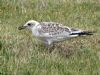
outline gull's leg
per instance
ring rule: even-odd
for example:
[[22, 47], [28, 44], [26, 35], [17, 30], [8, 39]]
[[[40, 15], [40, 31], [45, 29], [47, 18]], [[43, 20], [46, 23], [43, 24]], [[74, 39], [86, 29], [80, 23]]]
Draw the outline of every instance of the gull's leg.
[[52, 44], [48, 45], [48, 50], [50, 54], [55, 48], [55, 44], [54, 43], [50, 43]]
[[45, 41], [45, 45], [47, 49], [49, 52], [50, 53], [54, 50], [55, 46], [53, 42], [51, 41]]
[[48, 48], [49, 53], [50, 53], [54, 50], [55, 46], [52, 40], [49, 39], [48, 42], [49, 47]]
[[49, 53], [50, 53], [54, 50], [55, 46], [55, 45], [56, 44], [52, 43], [49, 48], [48, 51], [49, 49]]

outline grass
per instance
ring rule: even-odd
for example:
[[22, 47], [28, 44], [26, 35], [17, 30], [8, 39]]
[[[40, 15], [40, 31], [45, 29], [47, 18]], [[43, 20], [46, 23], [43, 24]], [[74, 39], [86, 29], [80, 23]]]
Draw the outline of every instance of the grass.
[[[99, 0], [49, 0], [5, 0], [0, 0], [0, 75], [100, 75], [100, 33], [100, 21], [99, 23], [100, 17], [100, 5]], [[49, 53], [46, 49], [36, 38], [32, 36], [30, 31], [28, 30], [18, 31], [18, 27], [22, 25], [27, 21], [31, 19], [33, 19], [39, 21], [53, 21], [62, 23], [70, 27], [74, 27], [83, 29], [88, 30], [93, 30], [97, 32], [92, 36], [74, 38], [63, 42], [58, 44], [52, 52], [53, 53]], [[60, 46], [61, 48], [58, 47]]]

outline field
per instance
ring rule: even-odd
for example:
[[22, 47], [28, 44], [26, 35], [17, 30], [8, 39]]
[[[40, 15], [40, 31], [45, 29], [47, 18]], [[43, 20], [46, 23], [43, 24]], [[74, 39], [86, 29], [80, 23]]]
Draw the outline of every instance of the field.
[[[100, 75], [100, 0], [0, 0], [0, 75]], [[94, 35], [90, 36], [79, 37], [67, 40], [63, 42], [56, 44], [56, 46], [52, 52], [50, 54], [47, 49], [42, 43], [40, 43], [33, 35], [32, 37], [31, 31], [26, 29], [21, 31], [18, 30], [18, 27], [22, 25], [26, 22], [32, 19], [39, 21], [39, 22], [44, 21], [52, 21], [62, 23], [67, 26], [72, 27], [79, 28], [85, 30], [89, 30], [97, 32]]]

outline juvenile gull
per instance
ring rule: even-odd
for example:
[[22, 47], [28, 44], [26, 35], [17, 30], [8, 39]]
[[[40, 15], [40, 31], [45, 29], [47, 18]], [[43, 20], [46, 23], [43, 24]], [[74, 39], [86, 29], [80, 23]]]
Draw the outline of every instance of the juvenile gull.
[[44, 43], [47, 45], [51, 45], [53, 43], [66, 40], [66, 39], [79, 36], [84, 35], [92, 35], [93, 33], [94, 32], [79, 30], [81, 29], [68, 28], [70, 27], [65, 26], [62, 24], [54, 22], [40, 22], [33, 20], [29, 20], [29, 21], [25, 23], [27, 24], [23, 24], [25, 25], [19, 27], [18, 29], [21, 30], [27, 28], [31, 30], [33, 35], [39, 39]]

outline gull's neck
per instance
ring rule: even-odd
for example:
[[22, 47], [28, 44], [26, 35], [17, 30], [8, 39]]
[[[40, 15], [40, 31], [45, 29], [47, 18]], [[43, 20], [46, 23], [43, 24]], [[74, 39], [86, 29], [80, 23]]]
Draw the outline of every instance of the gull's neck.
[[31, 29], [33, 35], [35, 36], [39, 36], [38, 28], [40, 24], [41, 23], [37, 22], [36, 21], [35, 26], [34, 25]]

